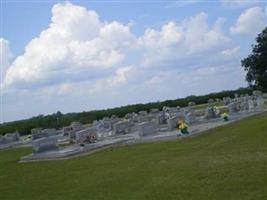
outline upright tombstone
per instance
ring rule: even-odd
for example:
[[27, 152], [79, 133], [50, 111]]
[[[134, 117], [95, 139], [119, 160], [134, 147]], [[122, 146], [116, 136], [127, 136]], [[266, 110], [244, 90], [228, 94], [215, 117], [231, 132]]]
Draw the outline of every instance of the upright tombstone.
[[43, 152], [56, 150], [58, 149], [57, 144], [57, 139], [54, 137], [45, 137], [47, 138], [42, 138], [34, 140], [32, 144], [33, 146], [33, 153], [41, 153]]
[[180, 112], [177, 107], [170, 107], [167, 109], [167, 113], [172, 117], [177, 115], [177, 113], [181, 113]]
[[257, 108], [259, 109], [263, 109], [264, 107], [264, 98], [262, 96], [258, 96], [256, 101], [257, 103]]
[[188, 105], [188, 107], [184, 114], [185, 114], [185, 120], [188, 124], [192, 124], [192, 123], [196, 122], [195, 108], [194, 110], [193, 106], [195, 105], [195, 102], [189, 102]]
[[196, 122], [196, 116], [194, 111], [191, 111], [187, 113], [185, 117], [185, 121], [189, 124], [192, 124]]
[[85, 129], [84, 129], [77, 132], [76, 132], [75, 136], [76, 134], [75, 140], [76, 138], [76, 142], [81, 143], [89, 143], [94, 142], [97, 138], [97, 129], [94, 127], [90, 127]]
[[246, 101], [242, 101], [240, 104], [240, 110], [244, 111], [249, 109], [248, 106], [248, 102]]
[[251, 99], [249, 99], [248, 102], [248, 110], [250, 111], [254, 110], [255, 106], [254, 105], [254, 101]]
[[237, 105], [237, 103], [235, 102], [231, 102], [233, 103], [228, 104], [229, 113], [232, 114], [233, 114], [239, 111]]
[[83, 129], [83, 125], [79, 122], [74, 122], [76, 121], [72, 122], [71, 121], [70, 127], [71, 125], [72, 130], [77, 131], [82, 130]]
[[138, 114], [137, 114], [133, 112], [134, 113], [127, 113], [124, 118], [127, 120], [128, 120], [132, 122], [138, 122]]
[[32, 129], [31, 130], [32, 140], [40, 139], [41, 138], [46, 137], [46, 134], [44, 133], [42, 133], [42, 129], [40, 128], [34, 128]]
[[19, 140], [19, 133], [17, 132], [13, 133], [6, 133], [4, 137], [5, 137], [5, 141], [6, 143], [15, 142]]
[[138, 126], [138, 131], [140, 136], [145, 136], [152, 135], [157, 133], [158, 129], [157, 123], [153, 121], [149, 121], [151, 122], [144, 122], [140, 123], [136, 126]]
[[231, 98], [229, 97], [224, 97], [223, 100], [224, 105], [227, 105], [231, 103]]
[[157, 124], [161, 125], [162, 124], [166, 124], [165, 114], [162, 112], [158, 114], [156, 119], [157, 123]]
[[216, 118], [216, 114], [214, 108], [215, 107], [207, 107], [205, 111], [205, 118], [208, 119]]
[[133, 125], [130, 121], [120, 121], [116, 123], [113, 126], [113, 130], [115, 135], [127, 134], [131, 132], [131, 129]]
[[71, 126], [65, 126], [67, 127], [63, 127], [62, 130], [64, 136], [69, 136], [72, 131], [72, 130]]
[[105, 133], [109, 132], [113, 130], [113, 124], [114, 124], [119, 121], [119, 118], [115, 117], [117, 116], [113, 116], [110, 118], [106, 117], [99, 121], [98, 122], [95, 126], [96, 126], [99, 133]]

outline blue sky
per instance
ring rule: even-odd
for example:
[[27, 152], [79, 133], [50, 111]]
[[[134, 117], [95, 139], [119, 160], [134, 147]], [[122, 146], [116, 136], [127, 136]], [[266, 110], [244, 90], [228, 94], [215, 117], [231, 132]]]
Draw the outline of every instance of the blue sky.
[[245, 74], [240, 65], [240, 60], [248, 54], [256, 36], [267, 24], [267, 14], [266, 1], [132, 1], [9, 1], [3, 0], [1, 6], [1, 66], [2, 76], [1, 83], [2, 87], [1, 96], [2, 100], [1, 117], [1, 122], [21, 119], [40, 114], [46, 114], [61, 110], [63, 113], [105, 108], [135, 103], [154, 101], [182, 97], [193, 94], [198, 95], [228, 89], [234, 89], [246, 85], [244, 78]]

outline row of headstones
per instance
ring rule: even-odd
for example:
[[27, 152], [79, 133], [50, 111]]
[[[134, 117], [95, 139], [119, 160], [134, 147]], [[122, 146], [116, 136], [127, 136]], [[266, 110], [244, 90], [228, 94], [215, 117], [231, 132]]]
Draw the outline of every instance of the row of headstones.
[[[138, 115], [134, 113], [125, 117], [126, 119], [123, 120], [113, 115], [111, 118], [104, 118], [101, 120], [94, 122], [92, 127], [87, 128], [82, 124], [78, 122], [72, 122], [69, 127], [64, 127], [62, 130], [63, 135], [67, 135], [71, 138], [76, 140], [77, 143], [82, 143], [92, 136], [97, 137], [99, 133], [112, 131], [116, 135], [121, 135], [130, 133], [138, 130], [139, 136], [144, 136], [154, 134], [158, 131], [158, 125], [162, 123], [166, 120], [166, 112], [167, 114], [171, 113], [172, 114], [178, 111], [178, 108], [171, 108], [165, 107], [163, 112], [159, 112], [158, 109], [152, 109], [150, 113], [148, 113], [145, 111], [139, 111]], [[49, 150], [53, 150], [57, 149], [57, 140], [54, 136], [58, 133], [56, 129], [46, 129], [36, 128], [31, 130], [33, 142], [32, 144], [34, 153], [38, 153]], [[168, 126], [171, 130], [173, 125], [169, 122], [174, 119], [169, 119]]]
[[228, 105], [230, 115], [231, 113], [235, 113], [241, 111], [252, 111], [256, 109], [263, 109], [264, 107], [264, 100], [263, 96], [248, 96], [244, 97], [238, 97], [234, 99]]
[[[132, 126], [134, 125], [128, 121], [123, 121], [116, 123], [114, 126], [114, 132], [116, 132], [116, 135], [122, 135], [131, 133], [137, 130], [140, 135], [141, 136], [145, 136], [157, 132], [158, 128], [157, 124], [153, 121], [147, 122], [138, 123], [136, 126]], [[76, 140], [78, 143], [82, 143], [89, 140], [88, 139], [88, 138], [93, 137], [98, 137], [97, 131], [96, 127], [90, 127], [83, 130], [76, 132]]]
[[[68, 129], [72, 134], [77, 142], [84, 142], [87, 138], [92, 136], [97, 137], [97, 133], [104, 131], [113, 131], [115, 135], [127, 134], [138, 130], [139, 136], [144, 136], [156, 133], [159, 129], [159, 125], [166, 122], [168, 130], [172, 130], [176, 128], [177, 122], [180, 119], [184, 119], [188, 122], [192, 123], [195, 119], [194, 113], [192, 109], [187, 110], [187, 112], [182, 112], [177, 108], [171, 108], [165, 107], [161, 113], [155, 109], [150, 113], [148, 114], [144, 111], [139, 112], [139, 115], [132, 114], [131, 116], [126, 116], [127, 120], [121, 120], [116, 117], [108, 118], [104, 118], [96, 123], [95, 121], [92, 127], [84, 128], [82, 124], [77, 122], [73, 122], [70, 126], [65, 128], [63, 132]], [[52, 129], [43, 130], [37, 129], [32, 130], [33, 140], [37, 140], [33, 145], [35, 150], [33, 151], [37, 152], [41, 149], [45, 150], [46, 148], [53, 149], [55, 148], [55, 138], [48, 138], [53, 135], [56, 130]], [[212, 109], [208, 109], [208, 113], [211, 113]], [[213, 116], [213, 114], [208, 114], [209, 116]]]
[[[33, 148], [33, 152], [34, 154], [43, 153], [49, 151], [53, 151], [58, 150], [57, 139], [54, 137], [43, 137], [45, 138], [41, 138], [34, 140], [32, 144]], [[94, 127], [89, 127], [76, 132], [75, 135], [77, 143], [84, 143], [91, 137], [97, 137], [97, 129]], [[154, 134], [158, 131], [158, 125], [153, 121], [149, 122], [143, 122], [138, 124], [138, 131], [140, 135], [141, 136], [145, 136], [149, 135]]]
[[[139, 112], [139, 115], [131, 114], [131, 116], [128, 115], [126, 120], [122, 120], [114, 117], [110, 118], [104, 118], [100, 121], [94, 122], [92, 127], [86, 128], [79, 122], [72, 122], [70, 126], [63, 128], [63, 132], [68, 132], [74, 133], [74, 137], [77, 143], [82, 143], [89, 139], [91, 136], [97, 137], [99, 132], [104, 131], [113, 131], [115, 135], [119, 135], [128, 134], [132, 132], [137, 131], [140, 136], [146, 136], [156, 134], [159, 130], [159, 125], [166, 123], [167, 127], [167, 130], [174, 130], [177, 125], [177, 121], [180, 119], [189, 120], [190, 116], [192, 119], [192, 110], [182, 111], [177, 108], [173, 108], [165, 107], [162, 112], [155, 109], [150, 113], [143, 111]], [[57, 149], [57, 141], [52, 135], [53, 130], [43, 132], [37, 128], [32, 131], [32, 135], [34, 135], [33, 149], [35, 153], [42, 152], [48, 150], [53, 150]], [[135, 117], [134, 119], [132, 116], [137, 117], [137, 121]]]
[[126, 134], [137, 131], [138, 129], [138, 124], [146, 122], [152, 122], [157, 124], [161, 124], [166, 123], [166, 118], [165, 113], [167, 113], [163, 111], [159, 111], [158, 109], [151, 109], [150, 114], [145, 111], [141, 111], [137, 114], [138, 113], [129, 113], [125, 115], [124, 119], [116, 118], [117, 117], [105, 118], [101, 119], [103, 120], [96, 121], [93, 123], [93, 127], [96, 127], [97, 131], [101, 133], [106, 132], [106, 133], [111, 131], [113, 135], [117, 135]]
[[[146, 135], [146, 133], [143, 134], [142, 127], [150, 126], [150, 124], [158, 126], [165, 124], [168, 128], [169, 131], [173, 125], [170, 125], [173, 118], [179, 117], [185, 119], [190, 123], [194, 121], [195, 117], [191, 112], [185, 112], [184, 110], [180, 110], [180, 107], [164, 107], [161, 112], [157, 109], [151, 109], [149, 113], [146, 111], [141, 111], [137, 113], [129, 113], [125, 115], [124, 119], [117, 118], [116, 116], [109, 118], [103, 118], [102, 120], [94, 121], [92, 129], [99, 133], [108, 133], [112, 132], [112, 135], [118, 135], [127, 134], [138, 131], [142, 135]], [[83, 133], [82, 129], [80, 132]], [[146, 129], [148, 128], [144, 128], [144, 130]]]
[[[154, 118], [151, 120], [146, 119], [146, 121], [134, 123], [129, 120], [125, 120], [119, 121], [113, 124], [113, 130], [116, 135], [128, 134], [132, 132], [137, 131], [140, 136], [147, 136], [156, 134], [159, 130], [160, 122]], [[75, 139], [77, 143], [83, 143], [91, 137], [97, 137], [98, 130], [96, 126], [85, 128], [81, 124], [75, 123], [71, 123], [72, 130], [76, 130], [75, 135]], [[43, 138], [36, 139], [33, 143], [33, 147], [34, 153], [38, 153], [43, 152], [49, 150], [57, 150], [57, 142], [56, 138], [52, 137], [47, 137]], [[182, 112], [174, 112], [172, 116], [166, 119], [167, 130], [171, 131], [175, 129], [177, 125], [177, 121], [181, 119], [186, 120], [187, 114], [181, 111]], [[145, 117], [145, 112], [141, 114]], [[158, 114], [154, 116], [159, 116]], [[107, 121], [107, 119], [104, 120]]]

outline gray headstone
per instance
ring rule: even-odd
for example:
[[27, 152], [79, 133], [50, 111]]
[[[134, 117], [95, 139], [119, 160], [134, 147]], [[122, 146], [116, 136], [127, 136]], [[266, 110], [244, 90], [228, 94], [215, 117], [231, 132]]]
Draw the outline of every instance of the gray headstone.
[[205, 111], [205, 118], [208, 119], [216, 118], [216, 114], [214, 108], [212, 107], [207, 107]]
[[148, 122], [143, 122], [138, 124], [138, 131], [140, 136], [146, 136], [156, 134], [158, 130], [158, 126], [157, 126], [156, 122], [152, 121]]
[[164, 113], [161, 113], [157, 115], [157, 120], [156, 120], [158, 124], [165, 124], [166, 122], [165, 116]]
[[229, 105], [227, 104], [231, 103], [231, 98], [229, 97], [224, 97], [223, 100], [224, 105]]
[[71, 122], [70, 127], [71, 125], [72, 130], [76, 131], [81, 130], [83, 129], [83, 125], [79, 122]]
[[71, 126], [66, 126], [68, 127], [63, 127], [62, 129], [64, 137], [65, 136], [69, 136], [70, 132], [72, 132], [72, 130]]
[[126, 134], [131, 132], [131, 129], [133, 125], [130, 121], [120, 121], [116, 123], [113, 126], [113, 130], [115, 135], [118, 134]]
[[196, 122], [196, 118], [195, 113], [194, 111], [191, 111], [186, 114], [186, 119], [185, 120], [188, 124], [192, 124]]
[[229, 113], [231, 114], [235, 113], [239, 111], [239, 108], [237, 102], [233, 102], [229, 104], [228, 105]]
[[33, 141], [32, 146], [33, 144], [33, 152], [35, 153], [39, 153], [53, 150], [57, 150], [58, 149], [57, 144], [57, 139], [54, 137], [49, 137], [45, 138], [41, 138]]
[[5, 142], [7, 143], [14, 142], [19, 140], [19, 133], [15, 132], [16, 133], [6, 133], [4, 137], [5, 137]]
[[249, 99], [248, 102], [248, 109], [251, 110], [249, 111], [254, 110], [255, 106], [254, 108], [254, 101], [251, 99]]
[[264, 107], [264, 98], [262, 97], [258, 97], [257, 100], [257, 108], [259, 109], [263, 109]]
[[76, 132], [75, 136], [76, 136], [75, 138], [78, 143], [81, 143], [90, 142], [90, 138], [93, 137], [95, 137], [96, 140], [97, 134], [97, 129], [94, 127], [90, 127], [85, 129], [84, 129], [77, 132]]

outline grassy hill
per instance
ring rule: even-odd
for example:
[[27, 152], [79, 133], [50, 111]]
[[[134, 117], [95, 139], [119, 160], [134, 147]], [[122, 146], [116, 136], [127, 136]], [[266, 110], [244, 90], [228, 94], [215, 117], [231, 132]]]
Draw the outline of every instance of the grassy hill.
[[247, 118], [232, 124], [214, 129], [196, 137], [173, 141], [151, 143], [120, 147], [109, 149], [90, 155], [67, 160], [24, 163], [17, 163], [20, 157], [30, 152], [30, 149], [20, 149], [0, 151], [0, 196], [2, 200], [17, 199], [23, 200], [38, 199], [49, 200], [58, 199], [66, 200], [95, 199], [116, 199], [128, 200], [157, 199], [161, 200], [165, 199], [202, 200], [239, 200], [262, 200], [267, 198], [267, 112], [256, 116]]

